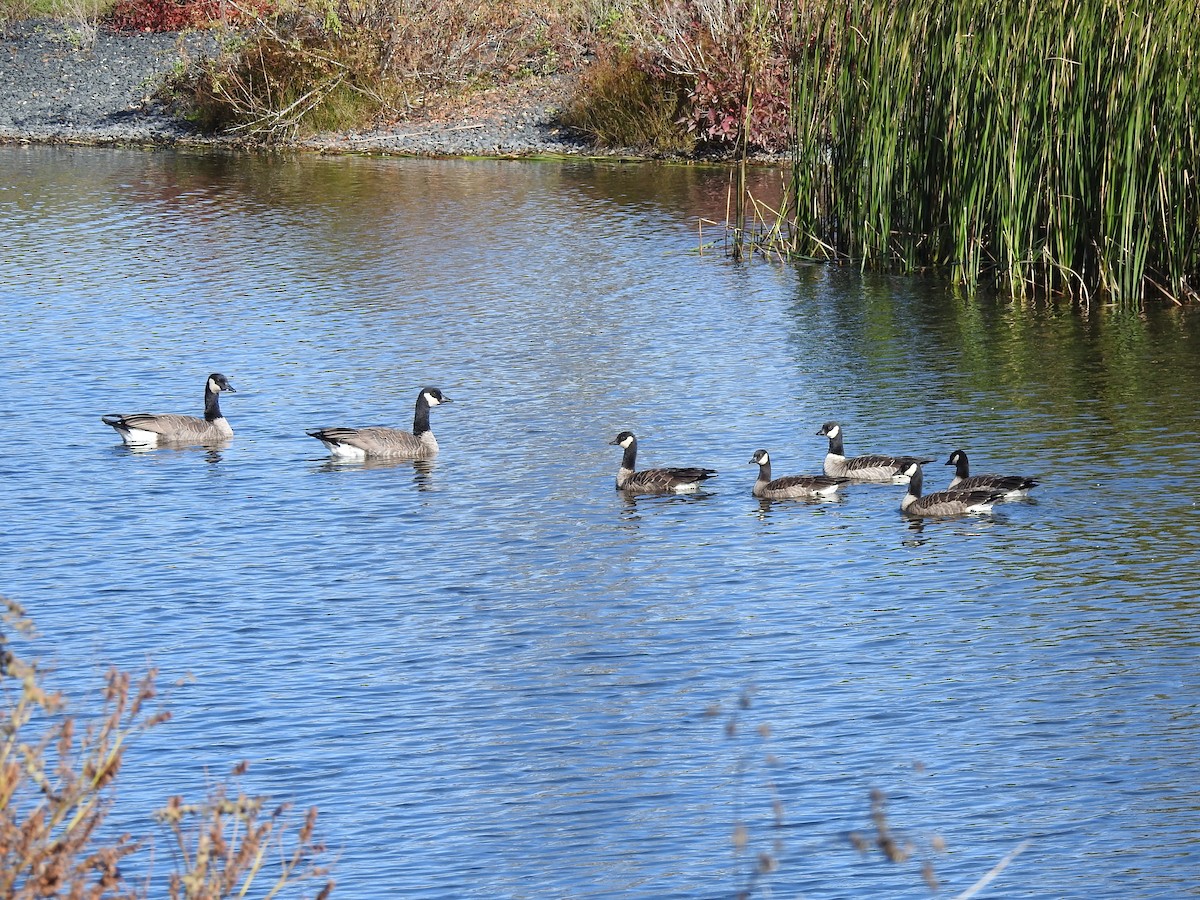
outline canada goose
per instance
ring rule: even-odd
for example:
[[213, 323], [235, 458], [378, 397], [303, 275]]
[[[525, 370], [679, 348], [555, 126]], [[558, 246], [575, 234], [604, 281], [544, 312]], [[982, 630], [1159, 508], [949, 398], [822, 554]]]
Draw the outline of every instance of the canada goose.
[[905, 468], [914, 463], [921, 465], [933, 461], [910, 456], [865, 455], [849, 458], [845, 457], [841, 425], [830, 420], [824, 424], [816, 435], [829, 437], [829, 447], [823, 466], [826, 475], [847, 477], [854, 481], [903, 483]]
[[957, 449], [948, 458], [945, 465], [953, 465], [957, 468], [949, 486], [952, 489], [989, 489], [1003, 491], [1005, 499], [1013, 499], [1025, 496], [1040, 483], [1032, 478], [1021, 476], [1004, 476], [988, 474], [970, 476], [968, 457], [963, 450]]
[[920, 464], [913, 462], [905, 468], [904, 474], [908, 476], [908, 489], [900, 505], [901, 511], [907, 515], [919, 517], [946, 517], [974, 513], [990, 512], [992, 504], [1004, 496], [1004, 491], [987, 489], [961, 490], [956, 489], [937, 492], [922, 496], [923, 472]]
[[362, 460], [369, 458], [416, 459], [430, 459], [438, 453], [439, 448], [430, 427], [429, 415], [431, 407], [452, 401], [436, 388], [423, 388], [416, 399], [412, 433], [394, 428], [378, 426], [361, 428], [335, 427], [320, 429], [306, 433], [323, 443], [336, 458]]
[[695, 467], [654, 468], [636, 471], [637, 440], [634, 434], [628, 431], [622, 431], [609, 444], [624, 448], [623, 459], [616, 478], [616, 489], [637, 493], [683, 493], [697, 491], [705, 480], [718, 474], [714, 469]]
[[149, 448], [165, 445], [181, 446], [225, 442], [233, 436], [232, 428], [221, 412], [219, 405], [219, 393], [224, 392], [236, 393], [223, 374], [213, 373], [208, 376], [205, 388], [203, 418], [178, 414], [155, 414], [139, 413], [126, 415], [114, 414], [101, 416], [101, 420], [116, 430], [126, 445]]
[[764, 449], [758, 449], [748, 463], [759, 465], [759, 475], [752, 489], [753, 496], [768, 500], [801, 499], [833, 496], [849, 479], [845, 477], [838, 477], [823, 475], [797, 475], [785, 476], [772, 480], [771, 473], [771, 462], [768, 452]]

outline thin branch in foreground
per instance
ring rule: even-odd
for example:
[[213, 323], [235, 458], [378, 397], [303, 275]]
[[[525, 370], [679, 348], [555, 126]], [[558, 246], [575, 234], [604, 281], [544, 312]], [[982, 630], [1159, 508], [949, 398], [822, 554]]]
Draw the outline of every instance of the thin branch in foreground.
[[990, 870], [973, 885], [965, 891], [955, 896], [952, 900], [969, 900], [980, 892], [1004, 870], [1013, 860], [1028, 848], [1031, 843], [1028, 839], [1019, 844], [1007, 854]]

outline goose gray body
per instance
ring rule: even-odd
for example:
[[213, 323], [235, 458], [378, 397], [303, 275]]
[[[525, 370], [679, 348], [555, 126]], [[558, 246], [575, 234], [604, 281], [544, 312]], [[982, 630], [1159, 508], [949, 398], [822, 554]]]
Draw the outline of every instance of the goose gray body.
[[822, 475], [793, 475], [772, 479], [770, 456], [765, 449], [758, 449], [748, 462], [759, 466], [758, 477], [752, 488], [752, 496], [769, 500], [808, 499], [833, 496], [849, 479], [845, 477]]
[[429, 459], [437, 455], [439, 447], [430, 427], [429, 416], [431, 407], [452, 401], [436, 388], [421, 389], [416, 401], [412, 431], [381, 426], [357, 428], [343, 427], [330, 427], [307, 432], [308, 435], [322, 442], [334, 456], [343, 459], [362, 460], [370, 458], [403, 459]]
[[933, 461], [912, 456], [894, 456], [875, 454], [846, 458], [841, 425], [830, 420], [816, 434], [829, 437], [829, 448], [823, 464], [824, 474], [831, 476], [846, 477], [854, 481], [885, 483], [904, 483], [906, 469], [913, 463], [922, 465]]
[[970, 474], [968, 457], [964, 451], [957, 449], [950, 456], [944, 465], [955, 465], [955, 473], [949, 485], [950, 489], [987, 489], [1004, 491], [1004, 499], [1014, 499], [1026, 496], [1039, 482], [1032, 478], [1021, 476], [1005, 476], [989, 474], [977, 475]]
[[705, 480], [718, 474], [714, 469], [698, 467], [671, 467], [636, 470], [637, 440], [633, 433], [623, 430], [609, 445], [621, 446], [625, 452], [616, 479], [616, 489], [632, 493], [648, 493], [655, 494], [696, 492]]
[[912, 463], [906, 469], [905, 473], [908, 477], [908, 489], [900, 504], [902, 513], [916, 517], [950, 517], [973, 513], [985, 513], [990, 511], [993, 504], [1005, 496], [1003, 491], [987, 489], [962, 490], [954, 489], [922, 495], [923, 481], [923, 472], [920, 464]]
[[222, 392], [237, 393], [225, 377], [218, 373], [211, 373], [206, 382], [204, 397], [204, 417], [198, 417], [179, 414], [154, 414], [144, 413], [103, 415], [100, 420], [114, 428], [127, 445], [148, 448], [167, 445], [178, 446], [221, 443], [233, 437], [233, 429], [220, 411], [219, 396]]

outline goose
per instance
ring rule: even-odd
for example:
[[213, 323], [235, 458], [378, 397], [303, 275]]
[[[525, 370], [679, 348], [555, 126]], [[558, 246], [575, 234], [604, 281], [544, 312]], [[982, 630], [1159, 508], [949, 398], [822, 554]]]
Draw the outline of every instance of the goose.
[[947, 517], [973, 513], [988, 513], [995, 502], [1004, 496], [1003, 490], [985, 489], [961, 490], [955, 489], [936, 492], [922, 496], [923, 472], [920, 464], [914, 462], [905, 467], [904, 473], [908, 478], [908, 489], [900, 505], [901, 511], [907, 515], [918, 517]]
[[988, 474], [970, 476], [968, 456], [962, 449], [955, 449], [944, 464], [956, 466], [955, 473], [949, 485], [950, 489], [990, 489], [1003, 491], [1005, 499], [1013, 499], [1027, 496], [1029, 492], [1040, 483], [1032, 478], [1021, 476], [1004, 476]]
[[922, 465], [933, 461], [912, 456], [865, 455], [849, 458], [845, 457], [841, 425], [830, 420], [824, 424], [816, 435], [829, 437], [829, 446], [823, 468], [826, 475], [847, 477], [854, 481], [903, 483], [905, 468], [914, 463]]
[[752, 489], [753, 496], [768, 500], [803, 499], [833, 496], [849, 479], [845, 477], [837, 477], [825, 475], [797, 475], [785, 476], [772, 480], [771, 473], [771, 459], [766, 449], [760, 449], [755, 451], [748, 463], [759, 465], [759, 475]]
[[152, 414], [144, 413], [103, 415], [101, 421], [115, 429], [126, 445], [149, 448], [165, 445], [181, 446], [219, 443], [229, 440], [233, 435], [232, 429], [219, 408], [219, 396], [221, 392], [237, 393], [223, 374], [213, 373], [208, 376], [205, 387], [203, 418], [178, 414]]
[[325, 444], [334, 457], [351, 460], [364, 460], [368, 458], [413, 459], [430, 459], [437, 455], [439, 447], [430, 427], [429, 415], [432, 407], [453, 401], [438, 389], [429, 387], [421, 389], [416, 401], [412, 433], [394, 428], [379, 426], [360, 428], [338, 427], [323, 428], [305, 433]]
[[608, 443], [613, 446], [621, 446], [624, 450], [622, 462], [616, 478], [616, 489], [634, 493], [685, 493], [697, 491], [705, 480], [718, 474], [714, 469], [695, 467], [654, 468], [636, 471], [637, 440], [633, 432], [623, 431]]

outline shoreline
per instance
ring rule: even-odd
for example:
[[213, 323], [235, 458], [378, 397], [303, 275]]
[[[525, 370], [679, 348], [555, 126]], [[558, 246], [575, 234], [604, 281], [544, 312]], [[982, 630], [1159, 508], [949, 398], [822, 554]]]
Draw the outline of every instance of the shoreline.
[[643, 153], [595, 147], [554, 122], [556, 114], [570, 98], [575, 79], [570, 75], [531, 76], [518, 82], [487, 89], [453, 104], [443, 104], [408, 119], [360, 131], [326, 133], [270, 143], [249, 141], [234, 135], [204, 135], [173, 115], [167, 105], [153, 96], [159, 83], [188, 60], [216, 53], [219, 38], [213, 32], [121, 33], [101, 29], [86, 46], [68, 23], [38, 19], [0, 25], [0, 144], [30, 144], [263, 151], [302, 151], [335, 154], [379, 154], [426, 157], [653, 159]]
[[[203, 134], [172, 114], [168, 104], [154, 98], [155, 90], [162, 80], [190, 60], [218, 52], [218, 33], [200, 30], [160, 33], [119, 33], [101, 28], [87, 44], [70, 24], [53, 20], [35, 19], [0, 25], [0, 145], [28, 144], [260, 152], [303, 152], [457, 158], [518, 159], [548, 158], [728, 165], [734, 159], [712, 154], [662, 156], [629, 149], [597, 147], [556, 122], [557, 113], [572, 97], [578, 73], [533, 76], [476, 92], [468, 97], [439, 102], [409, 118], [357, 131], [331, 132], [268, 143], [227, 135]], [[779, 156], [754, 155], [751, 163], [771, 165], [786, 161]]]

